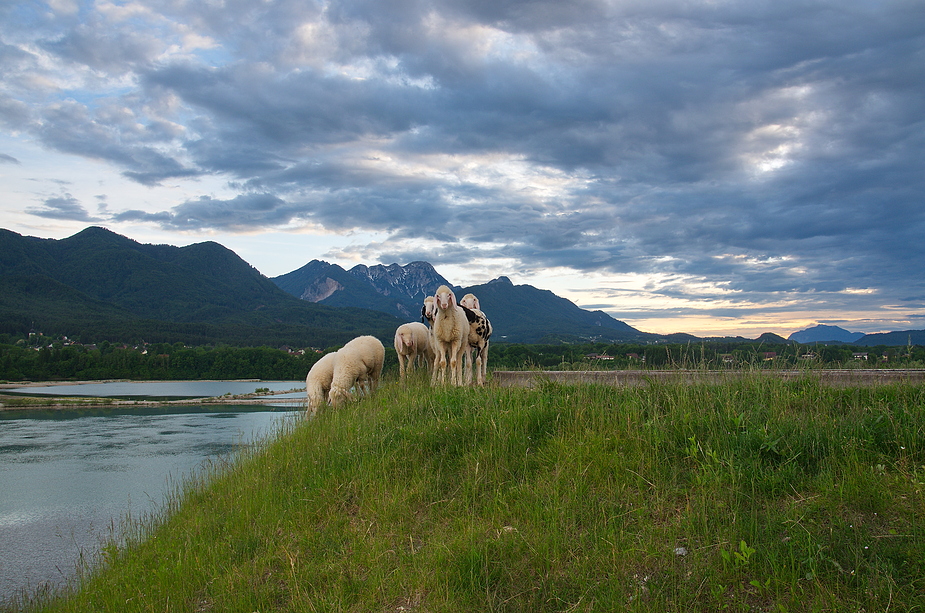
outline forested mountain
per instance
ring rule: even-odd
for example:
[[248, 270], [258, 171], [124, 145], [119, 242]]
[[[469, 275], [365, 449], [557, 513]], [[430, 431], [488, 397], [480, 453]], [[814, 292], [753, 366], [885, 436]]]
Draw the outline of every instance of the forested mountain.
[[916, 345], [925, 346], [925, 330], [908, 330], [904, 331], [894, 331], [886, 333], [881, 333], [867, 334], [851, 344], [872, 347], [881, 345], [888, 346]]
[[99, 227], [91, 227], [69, 238], [58, 240], [27, 237], [0, 229], [0, 332], [17, 333], [39, 330], [43, 332], [76, 335], [80, 333], [117, 340], [143, 339], [152, 342], [179, 341], [195, 343], [210, 342], [250, 345], [326, 346], [342, 343], [359, 334], [371, 334], [390, 340], [398, 320], [384, 313], [362, 309], [337, 309], [294, 299], [227, 248], [211, 241], [183, 247], [142, 244]]
[[865, 336], [863, 333], [849, 331], [837, 326], [821, 324], [790, 334], [788, 340], [794, 341], [800, 343], [825, 342], [836, 342], [853, 343]]
[[305, 300], [333, 306], [361, 306], [382, 311], [411, 320], [419, 320], [424, 297], [433, 294], [440, 285], [449, 285], [460, 299], [466, 293], [473, 293], [479, 298], [482, 309], [491, 320], [494, 330], [493, 340], [518, 343], [594, 341], [642, 341], [668, 338], [659, 335], [644, 333], [600, 311], [587, 311], [547, 290], [542, 290], [529, 285], [515, 285], [506, 277], [500, 277], [486, 284], [464, 288], [452, 285], [427, 262], [413, 262], [405, 266], [394, 264], [387, 266], [357, 266], [348, 271], [336, 265], [314, 260], [297, 270], [271, 279], [282, 289]]
[[502, 276], [486, 284], [464, 288], [463, 293], [472, 293], [478, 297], [481, 309], [491, 320], [497, 340], [521, 343], [529, 343], [586, 340], [607, 341], [643, 341], [660, 339], [659, 335], [644, 333], [600, 311], [588, 311], [580, 308], [572, 302], [547, 290], [542, 290], [529, 285], [515, 285], [506, 277]]

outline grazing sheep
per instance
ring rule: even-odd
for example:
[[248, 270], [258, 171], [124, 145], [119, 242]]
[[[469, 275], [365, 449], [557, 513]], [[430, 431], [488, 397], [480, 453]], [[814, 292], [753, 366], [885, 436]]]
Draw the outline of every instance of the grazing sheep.
[[439, 287], [434, 297], [435, 313], [432, 338], [436, 355], [434, 369], [432, 377], [432, 383], [446, 383], [446, 370], [450, 369], [450, 384], [455, 385], [462, 385], [461, 376], [462, 356], [467, 344], [469, 325], [464, 309], [457, 304], [455, 295], [446, 285]]
[[468, 342], [465, 351], [466, 363], [464, 367], [465, 371], [465, 384], [472, 383], [473, 350], [475, 354], [474, 365], [476, 369], [477, 385], [483, 385], [487, 374], [487, 365], [489, 340], [492, 333], [492, 327], [489, 320], [479, 308], [479, 300], [471, 293], [465, 295], [459, 303], [464, 309], [469, 325]]
[[351, 388], [355, 387], [358, 392], [372, 393], [377, 386], [383, 368], [385, 351], [381, 342], [373, 336], [360, 336], [350, 341], [336, 352], [332, 381], [329, 397], [332, 405], [337, 408], [343, 401], [352, 399]]
[[434, 315], [435, 309], [433, 296], [427, 296], [424, 300], [424, 304], [422, 308], [422, 323], [427, 323], [432, 329], [434, 322]]
[[397, 329], [394, 338], [394, 345], [398, 358], [400, 369], [400, 378], [404, 380], [406, 371], [413, 371], [415, 361], [419, 358], [429, 367], [433, 367], [434, 357], [434, 352], [431, 340], [431, 333], [428, 327], [418, 321], [400, 325]]
[[328, 353], [315, 362], [306, 377], [307, 411], [313, 413], [326, 403], [331, 386], [334, 372], [335, 353]]

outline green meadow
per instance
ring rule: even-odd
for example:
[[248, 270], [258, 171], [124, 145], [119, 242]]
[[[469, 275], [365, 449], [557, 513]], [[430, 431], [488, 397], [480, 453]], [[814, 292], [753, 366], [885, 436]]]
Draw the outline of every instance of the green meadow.
[[838, 389], [821, 386], [810, 372], [797, 382], [757, 376], [718, 385], [653, 385], [633, 388], [540, 384], [532, 388], [430, 388], [421, 377], [406, 385], [390, 379], [372, 397], [295, 422], [230, 463], [214, 465], [176, 488], [160, 515], [126, 522], [124, 539], [105, 548], [103, 558], [71, 594], [35, 599], [26, 609], [51, 612], [270, 612], [707, 611], [925, 611], [925, 385]]

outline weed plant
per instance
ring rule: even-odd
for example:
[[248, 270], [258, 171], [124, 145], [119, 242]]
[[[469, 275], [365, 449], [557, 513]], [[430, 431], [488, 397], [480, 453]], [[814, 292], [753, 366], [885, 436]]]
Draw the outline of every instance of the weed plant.
[[89, 573], [78, 590], [36, 607], [47, 612], [193, 611], [197, 612], [346, 611], [366, 612], [577, 611], [925, 611], [925, 387], [909, 385], [843, 389], [825, 388], [810, 376], [789, 383], [757, 375], [719, 385], [679, 384], [626, 388], [540, 384], [533, 388], [431, 389], [420, 376], [407, 385], [389, 381], [373, 397], [294, 423], [257, 449], [180, 487], [161, 517], [139, 524], [121, 545], [107, 547], [100, 569]]

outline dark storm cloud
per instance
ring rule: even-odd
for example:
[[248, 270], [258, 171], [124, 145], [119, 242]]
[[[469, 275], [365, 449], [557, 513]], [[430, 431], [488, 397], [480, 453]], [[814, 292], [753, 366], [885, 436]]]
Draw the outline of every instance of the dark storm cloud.
[[70, 194], [63, 194], [65, 195], [45, 199], [41, 207], [33, 207], [26, 209], [26, 212], [37, 216], [51, 219], [66, 220], [85, 222], [98, 222], [99, 218], [91, 216], [80, 202]]
[[[209, 3], [150, 2], [103, 11], [5, 13], [0, 55], [11, 67], [0, 88], [0, 118], [56, 150], [108, 161], [132, 180], [148, 185], [185, 177], [222, 177], [238, 197], [192, 199], [156, 210], [123, 210], [114, 220], [144, 220], [168, 229], [253, 231], [310, 222], [335, 231], [364, 230], [390, 233], [387, 259], [402, 254], [463, 263], [471, 258], [506, 258], [528, 268], [562, 266], [582, 271], [676, 275], [680, 281], [655, 290], [673, 298], [691, 292], [681, 279], [702, 279], [754, 300], [759, 294], [835, 292], [872, 287], [881, 303], [925, 292], [917, 264], [925, 257], [922, 156], [925, 145], [925, 70], [925, 6], [917, 2], [559, 2], [406, 0], [262, 3], [236, 0], [219, 8]], [[416, 240], [443, 242], [445, 247], [421, 249]], [[38, 76], [57, 85], [39, 88]], [[44, 212], [67, 211], [45, 203]]]
[[114, 221], [148, 221], [156, 223], [166, 228], [181, 230], [199, 230], [205, 228], [216, 228], [235, 231], [246, 231], [250, 229], [288, 223], [293, 217], [293, 213], [283, 201], [271, 194], [251, 193], [224, 200], [205, 196], [184, 203], [167, 212], [150, 213], [139, 210], [124, 211], [113, 216]]

